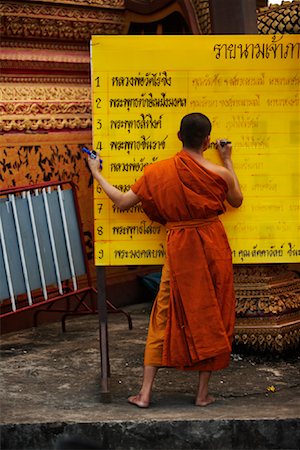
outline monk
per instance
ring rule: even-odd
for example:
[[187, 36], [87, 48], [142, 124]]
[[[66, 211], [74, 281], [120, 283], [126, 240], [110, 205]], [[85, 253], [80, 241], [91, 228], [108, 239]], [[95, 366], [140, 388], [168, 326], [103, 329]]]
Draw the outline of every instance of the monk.
[[125, 193], [110, 185], [103, 177], [99, 169], [99, 157], [94, 160], [90, 158], [88, 162], [92, 175], [113, 202], [122, 210], [128, 209], [140, 201], [146, 214], [152, 220], [163, 224], [167, 230], [167, 255], [163, 269], [159, 291], [152, 309], [144, 358], [144, 371], [142, 387], [137, 395], [129, 397], [128, 402], [141, 408], [146, 408], [150, 405], [153, 382], [159, 367], [171, 367], [183, 370], [199, 370], [199, 384], [195, 402], [196, 406], [207, 406], [215, 400], [209, 393], [208, 386], [212, 371], [223, 369], [229, 365], [235, 318], [235, 298], [233, 282], [232, 256], [225, 231], [218, 217], [226, 211], [225, 201], [237, 209], [242, 203], [243, 197], [231, 158], [232, 147], [230, 143], [224, 144], [218, 139], [216, 145], [223, 165], [216, 165], [204, 158], [204, 153], [210, 144], [211, 122], [206, 116], [200, 113], [191, 113], [182, 118], [178, 135], [183, 147], [174, 157], [146, 166], [142, 177]]

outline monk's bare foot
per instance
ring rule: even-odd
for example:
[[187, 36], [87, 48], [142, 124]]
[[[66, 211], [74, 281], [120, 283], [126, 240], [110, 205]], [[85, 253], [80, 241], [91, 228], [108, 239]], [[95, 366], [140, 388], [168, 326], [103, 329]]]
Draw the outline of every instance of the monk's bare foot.
[[215, 398], [209, 395], [208, 395], [203, 399], [196, 399], [195, 405], [198, 406], [207, 406], [212, 403], [215, 402]]
[[141, 394], [139, 394], [135, 396], [130, 396], [128, 399], [128, 401], [129, 403], [134, 405], [140, 408], [148, 408], [150, 403], [149, 401], [145, 401], [142, 397]]

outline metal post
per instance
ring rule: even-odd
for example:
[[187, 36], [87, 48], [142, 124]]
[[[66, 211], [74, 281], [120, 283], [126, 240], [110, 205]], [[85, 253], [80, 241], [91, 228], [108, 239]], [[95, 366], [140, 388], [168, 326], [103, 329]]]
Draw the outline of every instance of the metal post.
[[111, 402], [111, 396], [109, 388], [110, 369], [109, 358], [108, 339], [107, 316], [106, 294], [105, 283], [105, 268], [101, 266], [96, 266], [97, 286], [97, 290], [98, 292], [97, 297], [99, 320], [100, 349], [101, 369], [101, 383], [100, 396], [101, 402], [106, 403]]
[[256, 5], [256, 0], [209, 0], [211, 21], [212, 25], [212, 34], [258, 34], [257, 24]]

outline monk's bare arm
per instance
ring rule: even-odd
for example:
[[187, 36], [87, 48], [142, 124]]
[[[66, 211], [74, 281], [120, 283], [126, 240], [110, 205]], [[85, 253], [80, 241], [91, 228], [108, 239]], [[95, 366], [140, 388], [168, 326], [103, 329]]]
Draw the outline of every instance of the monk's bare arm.
[[227, 173], [224, 173], [228, 185], [227, 200], [231, 206], [236, 208], [242, 205], [243, 200], [243, 196], [237, 176], [234, 169], [233, 164], [231, 157], [232, 149], [232, 145], [228, 144], [223, 147], [220, 144], [217, 140], [217, 147], [219, 154]]
[[121, 191], [113, 186], [104, 178], [99, 169], [100, 163], [99, 156], [95, 159], [88, 158], [88, 164], [91, 171], [93, 177], [99, 184], [102, 188], [106, 194], [120, 210], [124, 210], [128, 209], [138, 203], [140, 200], [139, 198], [131, 189], [125, 193]]

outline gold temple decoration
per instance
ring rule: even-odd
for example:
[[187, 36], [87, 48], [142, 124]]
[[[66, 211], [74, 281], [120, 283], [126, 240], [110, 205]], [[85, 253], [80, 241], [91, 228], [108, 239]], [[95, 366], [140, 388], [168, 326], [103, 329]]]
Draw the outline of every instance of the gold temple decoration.
[[282, 1], [281, 5], [270, 5], [269, 7], [259, 8], [257, 12], [257, 16], [258, 32], [262, 34], [272, 34], [277, 33], [282, 34], [286, 33], [293, 34], [300, 34], [300, 0], [295, 0], [291, 2], [287, 1]]
[[287, 265], [280, 264], [275, 265], [235, 266], [235, 275], [236, 307], [237, 319], [235, 333], [235, 342], [237, 346], [262, 351], [281, 353], [289, 350], [298, 348], [300, 343], [300, 274], [290, 270]]
[[211, 34], [211, 24], [209, 6], [209, 0], [193, 0], [193, 3], [201, 31], [202, 34]]
[[14, 131], [62, 129], [68, 128], [73, 129], [78, 128], [82, 129], [91, 128], [91, 113], [90, 90], [90, 86], [58, 86], [48, 85], [44, 83], [43, 86], [39, 85], [24, 84], [20, 85], [16, 84], [6, 84], [1, 91], [0, 113], [3, 118], [0, 122], [0, 131]]
[[89, 42], [92, 34], [122, 34], [124, 27], [124, 0], [83, 0], [75, 1], [69, 0], [48, 2], [28, 0], [24, 2], [6, 1], [0, 3], [1, 29], [1, 67], [0, 110], [1, 114], [0, 125], [0, 132], [19, 132], [91, 129], [90, 65]]

